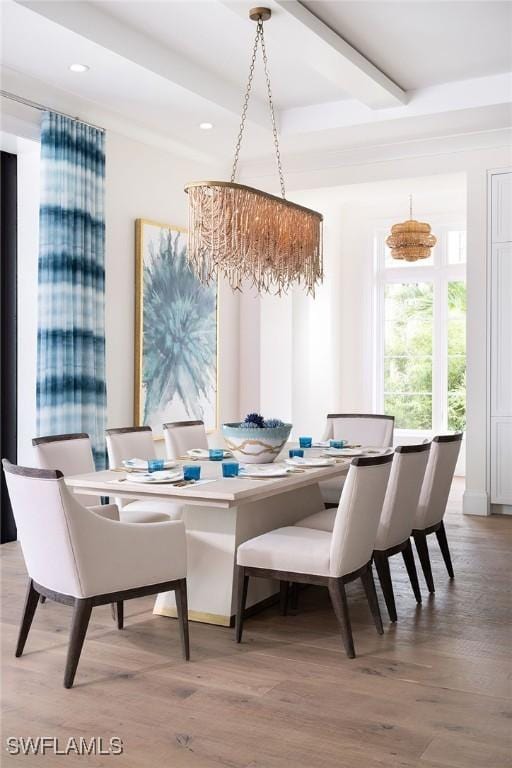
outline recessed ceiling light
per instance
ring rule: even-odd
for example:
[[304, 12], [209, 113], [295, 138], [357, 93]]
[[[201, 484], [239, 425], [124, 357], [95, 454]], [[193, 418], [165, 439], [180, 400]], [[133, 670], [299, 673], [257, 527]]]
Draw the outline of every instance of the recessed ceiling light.
[[213, 128], [213, 124], [210, 122], [201, 122], [199, 125], [200, 129], [205, 130], [210, 130]]
[[74, 63], [69, 66], [69, 68], [72, 72], [79, 73], [83, 73], [88, 71], [90, 67], [87, 65], [78, 63]]

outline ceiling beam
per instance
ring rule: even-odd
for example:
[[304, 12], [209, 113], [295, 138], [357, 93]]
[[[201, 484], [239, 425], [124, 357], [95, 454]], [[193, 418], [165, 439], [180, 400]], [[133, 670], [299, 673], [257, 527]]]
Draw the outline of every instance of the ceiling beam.
[[[75, 0], [58, 1], [46, 0], [14, 0], [19, 4], [105, 48], [188, 91], [238, 116], [241, 110], [242, 94], [240, 90], [206, 70], [172, 51], [152, 38], [105, 13], [94, 4]], [[269, 130], [268, 106], [253, 96], [248, 120]]]
[[[272, 10], [272, 19], [266, 26], [269, 35], [276, 39], [291, 42], [298, 58], [305, 62], [326, 80], [339, 87], [341, 93], [346, 94], [372, 109], [377, 109], [400, 106], [407, 102], [407, 95], [405, 91], [297, 0], [266, 0], [262, 3]], [[249, 8], [255, 4], [254, 0], [220, 0], [235, 12], [247, 16]]]

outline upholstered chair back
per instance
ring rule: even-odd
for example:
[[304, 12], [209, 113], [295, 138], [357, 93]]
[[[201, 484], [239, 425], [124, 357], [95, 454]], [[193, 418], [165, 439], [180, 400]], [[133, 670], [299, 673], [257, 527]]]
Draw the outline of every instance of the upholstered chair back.
[[131, 427], [111, 429], [106, 430], [106, 441], [110, 468], [119, 468], [123, 460], [134, 458], [149, 459], [156, 458], [156, 454], [151, 427], [147, 426], [142, 426], [138, 427]]
[[343, 489], [333, 528], [330, 555], [330, 576], [339, 577], [353, 572], [364, 565], [371, 559], [375, 544], [378, 526], [393, 458], [393, 453], [372, 458], [368, 457], [357, 458], [352, 461]]
[[[91, 443], [88, 433], [76, 433], [74, 434], [56, 435], [36, 438], [32, 439], [36, 465], [43, 469], [58, 469], [65, 476], [94, 472], [95, 468]], [[75, 499], [85, 506], [99, 505], [101, 501], [99, 497], [76, 494]]]
[[423, 530], [440, 523], [443, 519], [462, 440], [462, 433], [455, 433], [451, 435], [441, 435], [433, 438], [428, 462], [413, 525], [414, 529]]
[[411, 534], [421, 489], [429, 456], [430, 442], [416, 445], [399, 446], [395, 450], [390, 475], [374, 548], [381, 551], [397, 546], [407, 540]]
[[[27, 569], [30, 577], [36, 582], [52, 590], [70, 595], [81, 596], [80, 580], [73, 549], [73, 543], [67, 523], [66, 504], [79, 504], [72, 497], [65, 485], [62, 472], [54, 469], [34, 469], [15, 466], [4, 459], [3, 464], [10, 500]], [[92, 514], [85, 510], [83, 514]]]
[[[106, 440], [109, 465], [110, 469], [122, 467], [122, 461], [134, 458], [147, 459], [156, 458], [156, 454], [151, 427], [147, 426], [116, 428], [106, 430]], [[117, 496], [115, 500], [120, 510], [123, 509], [128, 502]]]
[[208, 442], [206, 432], [203, 421], [198, 420], [196, 421], [187, 421], [168, 423], [163, 425], [167, 458], [171, 459], [175, 459], [185, 454], [188, 450], [196, 448], [204, 449], [208, 449]]
[[386, 447], [392, 446], [393, 442], [394, 422], [394, 417], [390, 416], [374, 414], [328, 414], [323, 440], [334, 439], [345, 440], [351, 443], [365, 446]]

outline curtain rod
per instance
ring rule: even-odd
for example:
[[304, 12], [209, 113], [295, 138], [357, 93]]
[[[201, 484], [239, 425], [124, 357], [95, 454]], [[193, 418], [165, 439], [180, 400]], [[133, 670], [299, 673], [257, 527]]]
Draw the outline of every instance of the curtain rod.
[[0, 90], [0, 95], [5, 98], [30, 107], [37, 110], [45, 112], [45, 111], [52, 112], [76, 121], [81, 122], [88, 126], [99, 130], [105, 132], [106, 129], [102, 127], [81, 119], [80, 118], [50, 107], [38, 103], [4, 90]]

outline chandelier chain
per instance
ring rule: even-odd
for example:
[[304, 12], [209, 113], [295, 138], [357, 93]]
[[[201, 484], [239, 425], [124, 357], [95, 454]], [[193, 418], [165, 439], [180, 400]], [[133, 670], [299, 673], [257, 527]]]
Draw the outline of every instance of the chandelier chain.
[[275, 117], [274, 107], [272, 97], [270, 76], [268, 69], [268, 63], [265, 44], [263, 28], [263, 22], [261, 22], [261, 32], [260, 36], [265, 75], [267, 86], [269, 105], [271, 116], [272, 127], [274, 143], [276, 154], [277, 165], [280, 183], [282, 197], [285, 198], [285, 185], [280, 152], [278, 135]]
[[231, 183], [235, 181], [240, 151], [245, 125], [254, 74], [258, 46], [261, 41], [262, 54], [272, 126], [273, 138], [282, 197], [285, 199], [285, 187], [276, 121], [271, 89], [271, 84], [263, 28], [263, 20], [260, 18], [257, 23], [257, 29], [253, 49], [249, 71], [249, 75], [242, 109], [240, 126], [235, 148], [235, 152], [231, 176]]
[[231, 177], [232, 184], [235, 180], [240, 151], [245, 125], [246, 118], [252, 85], [253, 79], [260, 33], [260, 24], [262, 29], [262, 21], [260, 19], [257, 25], [257, 31], [254, 43], [249, 71], [249, 75], [245, 93], [241, 116], [241, 120], [236, 145]]

